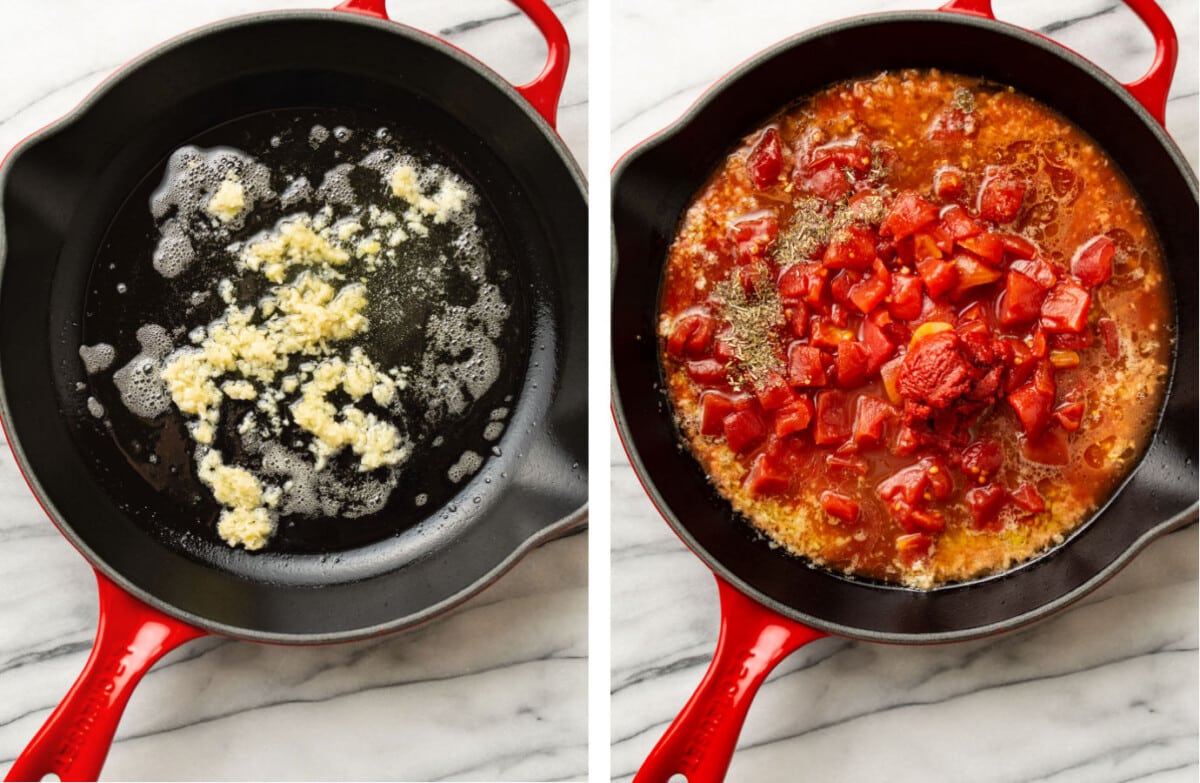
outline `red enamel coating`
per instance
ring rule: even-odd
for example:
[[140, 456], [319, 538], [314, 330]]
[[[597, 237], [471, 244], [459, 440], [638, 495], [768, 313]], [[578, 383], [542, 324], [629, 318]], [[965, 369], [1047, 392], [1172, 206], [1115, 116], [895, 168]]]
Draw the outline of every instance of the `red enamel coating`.
[[[1178, 40], [1173, 26], [1166, 14], [1154, 0], [1123, 0], [1141, 19], [1151, 31], [1155, 42], [1155, 56], [1150, 68], [1141, 78], [1124, 85], [1134, 98], [1164, 127], [1167, 97], [1178, 59]], [[996, 20], [991, 0], [951, 0], [939, 9]]]
[[64, 781], [96, 780], [104, 763], [120, 718], [134, 688], [149, 668], [163, 655], [181, 644], [204, 635], [204, 631], [172, 618], [134, 598], [96, 571], [99, 593], [99, 619], [96, 639], [90, 656], [83, 670], [69, 692], [9, 770], [6, 780], [41, 780], [45, 775], [54, 774]]
[[775, 666], [798, 648], [827, 634], [787, 619], [744, 595], [717, 576], [721, 608], [721, 625], [715, 654], [707, 672], [691, 698], [649, 755], [634, 779], [634, 783], [666, 783], [676, 774], [685, 776], [688, 783], [718, 783], [724, 779], [750, 705], [760, 685]]
[[[541, 73], [530, 82], [514, 87], [517, 91], [548, 123], [552, 128], [556, 127], [556, 115], [568, 68], [570, 51], [566, 31], [558, 18], [543, 0], [511, 0], [538, 28], [546, 40], [548, 49], [546, 64]], [[334, 9], [387, 20], [386, 0], [347, 0]]]

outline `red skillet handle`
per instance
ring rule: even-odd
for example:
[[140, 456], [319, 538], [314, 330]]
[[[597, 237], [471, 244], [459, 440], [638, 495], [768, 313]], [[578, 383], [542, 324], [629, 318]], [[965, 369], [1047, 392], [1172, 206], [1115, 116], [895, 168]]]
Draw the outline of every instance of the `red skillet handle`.
[[724, 779], [750, 705], [761, 683], [778, 663], [801, 646], [827, 634], [782, 617], [741, 593], [717, 576], [721, 607], [721, 626], [713, 661], [692, 697], [655, 747], [634, 778], [634, 783], [666, 783], [676, 774], [685, 776], [688, 783], [718, 783]]
[[107, 756], [118, 722], [135, 686], [148, 669], [165, 653], [205, 632], [161, 613], [128, 594], [97, 572], [99, 592], [99, 623], [93, 650], [82, 672], [66, 696], [9, 770], [5, 780], [39, 781], [52, 772], [62, 781], [96, 780]]
[[[1131, 94], [1165, 128], [1165, 115], [1168, 93], [1178, 59], [1178, 40], [1172, 23], [1154, 0], [1123, 0], [1142, 20], [1149, 28], [1155, 40], [1155, 57], [1147, 73], [1139, 79], [1124, 85]], [[994, 19], [991, 0], [951, 0], [939, 9]]]
[[[543, 0], [511, 0], [538, 28], [546, 40], [548, 48], [547, 61], [541, 73], [531, 81], [515, 88], [549, 124], [552, 128], [556, 127], [556, 112], [563, 88], [569, 61], [570, 49], [566, 32], [559, 19]], [[389, 19], [386, 9], [386, 0], [346, 0], [334, 10], [353, 12], [385, 20]]]

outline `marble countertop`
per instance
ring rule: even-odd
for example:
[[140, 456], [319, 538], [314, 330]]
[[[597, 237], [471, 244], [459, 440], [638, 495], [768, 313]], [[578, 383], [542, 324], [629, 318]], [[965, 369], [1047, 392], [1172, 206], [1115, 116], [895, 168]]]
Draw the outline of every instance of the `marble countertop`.
[[[548, 544], [534, 552], [498, 582], [455, 611], [419, 629], [366, 642], [306, 648], [259, 645], [220, 639], [200, 639], [169, 655], [142, 682], [130, 703], [103, 774], [106, 779], [240, 779], [579, 780], [587, 777], [587, 533]], [[42, 514], [4, 447], [0, 452], [0, 774], [4, 773], [68, 688], [87, 658], [96, 626], [95, 584], [90, 568]], [[208, 0], [203, 3], [58, 0], [52, 3], [0, 4], [0, 151], [63, 114], [120, 64], [174, 35], [229, 16], [276, 8], [329, 7], [335, 0]], [[517, 83], [540, 72], [545, 51], [539, 35], [505, 0], [407, 0], [391, 3], [391, 13], [412, 26], [441, 35]], [[585, 0], [552, 2], [573, 41], [573, 57], [559, 114], [559, 131], [578, 160], [587, 161], [587, 8]]]
[[[751, 709], [727, 778], [731, 781], [886, 780], [890, 783], [945, 781], [1089, 783], [1198, 780], [1197, 525], [1192, 525], [1155, 542], [1103, 588], [1045, 622], [991, 639], [931, 647], [886, 646], [826, 638], [803, 648], [780, 665], [763, 686]], [[628, 781], [689, 696], [710, 661], [718, 629], [717, 591], [711, 574], [661, 520], [637, 481], [613, 432], [612, 448], [612, 778]], [[640, 0], [613, 0], [612, 159], [673, 121], [712, 83], [748, 56], [794, 32], [848, 15], [926, 5], [908, 0], [850, 0], [835, 4], [763, 0], [647, 3]], [[1113, 0], [1005, 0], [994, 3], [1005, 19], [1047, 32], [1125, 81], [1138, 77], [1151, 60], [1151, 38], [1133, 14]], [[1197, 163], [1197, 6], [1187, 0], [1163, 1], [1179, 33], [1181, 57], [1168, 108], [1168, 128], [1194, 168]]]

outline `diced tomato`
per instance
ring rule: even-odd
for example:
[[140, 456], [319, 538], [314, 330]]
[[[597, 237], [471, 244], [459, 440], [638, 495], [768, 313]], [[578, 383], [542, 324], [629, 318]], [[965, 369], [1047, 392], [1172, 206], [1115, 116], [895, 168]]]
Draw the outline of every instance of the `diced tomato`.
[[1010, 496], [1012, 500], [1016, 505], [1025, 510], [1033, 513], [1037, 513], [1043, 511], [1045, 507], [1044, 499], [1033, 485], [1027, 482], [1022, 482], [1017, 489], [1011, 492]]
[[1086, 290], [1068, 282], [1059, 282], [1047, 295], [1041, 306], [1040, 326], [1048, 333], [1065, 332], [1081, 332], [1086, 327], [1088, 312], [1091, 301], [1091, 294]]
[[1084, 243], [1075, 253], [1071, 262], [1071, 272], [1086, 287], [1092, 288], [1102, 284], [1112, 277], [1112, 262], [1115, 252], [1115, 246], [1112, 240], [1104, 235], [1098, 235]]
[[700, 394], [701, 416], [700, 433], [706, 435], [718, 435], [724, 432], [724, 418], [736, 409], [736, 400], [726, 394], [712, 390], [706, 390]]
[[807, 306], [802, 302], [797, 302], [789, 306], [790, 315], [789, 320], [793, 335], [798, 338], [804, 338], [808, 333], [809, 314]]
[[774, 371], [769, 371], [766, 378], [756, 390], [756, 395], [763, 409], [769, 411], [778, 409], [790, 403], [795, 399], [795, 395], [782, 375]]
[[1033, 356], [1038, 359], [1042, 359], [1046, 357], [1047, 353], [1047, 342], [1046, 333], [1040, 324], [1034, 328], [1030, 338], [1029, 348]]
[[859, 136], [848, 143], [846, 140], [838, 140], [810, 149], [808, 156], [808, 167], [813, 169], [828, 166], [833, 166], [839, 169], [848, 168], [855, 172], [860, 174], [868, 171], [871, 165], [871, 150], [866, 137]]
[[923, 307], [922, 280], [919, 276], [904, 274], [894, 274], [892, 280], [891, 295], [888, 304], [888, 310], [894, 318], [901, 320], [913, 320], [920, 316]]
[[800, 396], [798, 399], [776, 412], [773, 427], [774, 435], [779, 438], [807, 429], [813, 417], [814, 411], [814, 406], [807, 396]]
[[[1049, 360], [1056, 369], [1067, 369], [1079, 366], [1080, 362], [1080, 357], [1077, 351], [1073, 349], [1065, 349], [1055, 348], [1049, 352]], [[1065, 337], [1076, 337], [1076, 335], [1062, 335], [1056, 334], [1051, 336], [1053, 342], [1057, 342], [1056, 338]]]
[[869, 467], [866, 461], [852, 452], [844, 452], [846, 446], [854, 446], [848, 441], [826, 459], [827, 469], [844, 471], [859, 476], [864, 476], [869, 472]]
[[896, 537], [895, 544], [898, 558], [904, 563], [911, 566], [928, 558], [933, 546], [934, 540], [928, 533], [908, 533]]
[[733, 344], [725, 339], [719, 338], [714, 342], [713, 351], [713, 357], [724, 364], [726, 364], [737, 357], [737, 352]]
[[777, 281], [777, 287], [781, 297], [786, 303], [800, 300], [807, 294], [809, 286], [809, 279], [806, 274], [808, 264], [798, 263], [787, 267], [780, 275]]
[[938, 170], [934, 176], [934, 192], [937, 197], [943, 200], [952, 200], [964, 195], [966, 188], [966, 184], [962, 172], [957, 169], [946, 167]]
[[928, 533], [906, 533], [896, 537], [896, 557], [899, 557], [901, 562], [910, 566], [928, 559], [930, 552], [934, 547], [934, 538]]
[[773, 213], [739, 221], [730, 228], [729, 234], [736, 247], [736, 259], [739, 264], [748, 264], [756, 259], [764, 257], [777, 240], [779, 231], [777, 219]]
[[910, 425], [902, 424], [899, 429], [890, 447], [891, 453], [898, 457], [906, 457], [912, 455], [920, 445], [920, 440], [915, 430]]
[[934, 533], [942, 531], [946, 526], [942, 512], [919, 508], [913, 508], [902, 521], [902, 527], [909, 533], [917, 532]]
[[997, 483], [991, 483], [968, 490], [965, 494], [965, 499], [976, 528], [984, 527], [996, 519], [1007, 498], [1007, 494], [1002, 486]]
[[746, 161], [746, 168], [755, 187], [761, 191], [767, 190], [776, 184], [782, 172], [783, 164], [783, 155], [779, 132], [775, 127], [766, 129], [749, 154]]
[[906, 190], [898, 193], [892, 202], [880, 229], [881, 234], [899, 240], [912, 234], [919, 229], [937, 220], [938, 216], [938, 208], [913, 191]]
[[835, 166], [826, 166], [816, 169], [798, 169], [794, 176], [794, 184], [798, 190], [807, 192], [831, 202], [839, 201], [852, 191], [853, 186], [842, 169]]
[[1038, 435], [1031, 435], [1023, 439], [1021, 445], [1022, 456], [1028, 461], [1048, 465], [1064, 465], [1069, 463], [1069, 437], [1067, 432], [1061, 428], [1055, 427], [1047, 429]]
[[1025, 180], [1011, 170], [989, 167], [981, 186], [978, 201], [978, 211], [981, 218], [998, 223], [1008, 223], [1013, 221], [1019, 213], [1027, 186]]
[[896, 356], [883, 364], [880, 368], [879, 372], [889, 399], [894, 403], [899, 404], [902, 400], [902, 396], [899, 391], [898, 386], [898, 379], [903, 360], [903, 356]]
[[941, 225], [955, 241], [976, 236], [982, 232], [983, 228], [980, 224], [970, 217], [965, 209], [957, 205], [952, 205], [944, 210], [941, 215]]
[[949, 232], [935, 224], [915, 232], [911, 237], [913, 257], [918, 260], [925, 258], [940, 258], [950, 253], [953, 249], [954, 241]]
[[1033, 259], [1037, 254], [1037, 248], [1035, 244], [1029, 240], [1017, 234], [1009, 233], [1001, 233], [997, 235], [1002, 243], [1005, 252], [1017, 259]]
[[1120, 339], [1118, 326], [1114, 320], [1110, 318], [1100, 318], [1098, 322], [1098, 326], [1104, 341], [1106, 351], [1111, 358], [1118, 358], [1120, 354]]
[[750, 494], [760, 497], [782, 494], [788, 491], [791, 485], [791, 476], [785, 466], [764, 453], [756, 457], [745, 480], [743, 485]]
[[929, 127], [929, 135], [932, 140], [947, 142], [961, 142], [967, 138], [975, 135], [978, 129], [978, 121], [973, 113], [953, 105], [948, 105], [934, 118]]
[[878, 238], [873, 230], [863, 226], [853, 224], [837, 231], [831, 239], [823, 257], [823, 262], [826, 267], [833, 269], [848, 268], [863, 271], [870, 268], [876, 256], [875, 249]]
[[667, 351], [675, 356], [701, 357], [706, 352], [712, 342], [715, 332], [716, 324], [714, 319], [706, 315], [698, 314], [689, 314], [677, 320], [667, 342]]
[[867, 364], [866, 371], [868, 376], [876, 373], [892, 354], [896, 345], [890, 341], [882, 328], [870, 319], [864, 319], [861, 328], [861, 341], [866, 352]]
[[737, 410], [727, 415], [723, 421], [723, 429], [726, 440], [731, 449], [739, 453], [743, 452], [760, 442], [767, 434], [767, 427], [762, 417], [757, 411], [750, 409]]
[[926, 466], [917, 463], [899, 470], [877, 485], [877, 494], [889, 505], [898, 499], [911, 506], [915, 506], [923, 500], [923, 496], [929, 483]]
[[687, 362], [686, 371], [691, 378], [702, 385], [710, 385], [724, 382], [726, 378], [726, 364], [716, 359], [704, 359]]
[[832, 279], [829, 285], [831, 296], [835, 303], [846, 305], [851, 305], [850, 292], [853, 286], [861, 280], [862, 276], [861, 272], [853, 270], [846, 269], [837, 273]]
[[859, 282], [851, 288], [849, 296], [854, 305], [864, 314], [870, 313], [883, 302], [888, 293], [888, 283], [882, 275], [874, 275]]
[[830, 490], [825, 490], [819, 495], [819, 500], [823, 508], [830, 514], [845, 522], [854, 522], [859, 516], [859, 504], [850, 498]]
[[1053, 412], [1053, 417], [1063, 429], [1069, 432], [1077, 431], [1081, 425], [1085, 409], [1085, 403], [1077, 401], [1075, 402], [1066, 402], [1056, 407]]
[[839, 344], [836, 351], [835, 366], [837, 385], [844, 389], [852, 389], [862, 384], [867, 376], [868, 363], [866, 349], [862, 344], [856, 341], [846, 341]]
[[853, 437], [855, 444], [864, 448], [876, 446], [882, 443], [884, 439], [884, 426], [894, 413], [894, 409], [885, 401], [871, 395], [863, 395], [857, 400]]
[[974, 482], [994, 476], [1003, 464], [1003, 453], [1000, 443], [991, 439], [985, 438], [974, 441], [963, 450], [961, 457], [961, 469], [964, 475]]
[[926, 471], [930, 493], [933, 499], [944, 500], [950, 496], [954, 488], [954, 481], [944, 461], [939, 457], [925, 457], [917, 464]]
[[1000, 278], [1002, 274], [1000, 270], [987, 265], [971, 254], [965, 253], [959, 253], [954, 256], [953, 262], [957, 272], [957, 284], [955, 288], [955, 297], [960, 295], [965, 291], [980, 286], [991, 284]]
[[984, 232], [972, 237], [964, 238], [957, 241], [958, 245], [975, 254], [993, 266], [998, 265], [1002, 262], [1004, 253], [1004, 244], [998, 235], [990, 232]]
[[830, 320], [816, 319], [810, 322], [810, 341], [813, 346], [834, 350], [840, 343], [853, 340], [855, 336], [851, 330], [840, 327], [830, 321], [837, 320], [831, 315]]
[[1053, 267], [1039, 257], [1034, 259], [1021, 259], [1013, 261], [1009, 266], [1009, 270], [1020, 272], [1036, 282], [1043, 290], [1048, 290], [1054, 286], [1057, 281], [1058, 277]]
[[827, 390], [818, 393], [816, 398], [815, 419], [813, 434], [814, 443], [821, 445], [828, 445], [844, 442], [850, 435], [850, 428], [847, 421], [846, 398], [843, 392], [835, 390]]
[[816, 347], [797, 343], [792, 345], [789, 351], [788, 382], [795, 387], [821, 387], [826, 385], [827, 379], [823, 364], [821, 351]]
[[927, 291], [931, 297], [936, 299], [956, 286], [958, 281], [958, 270], [953, 262], [929, 258], [917, 262], [917, 268]]
[[1019, 419], [1025, 433], [1029, 435], [1038, 435], [1050, 424], [1051, 412], [1054, 401], [1054, 394], [1046, 392], [1039, 388], [1035, 380], [1031, 380], [1007, 395], [1007, 400]]
[[1032, 321], [1038, 317], [1045, 292], [1033, 279], [1011, 268], [1006, 275], [1005, 290], [998, 302], [997, 315], [1000, 325], [1005, 328], [1012, 328]]

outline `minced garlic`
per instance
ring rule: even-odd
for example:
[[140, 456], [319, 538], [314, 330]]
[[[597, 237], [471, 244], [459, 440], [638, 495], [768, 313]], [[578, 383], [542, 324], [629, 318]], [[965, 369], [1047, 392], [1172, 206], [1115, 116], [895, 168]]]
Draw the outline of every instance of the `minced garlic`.
[[313, 266], [323, 264], [338, 266], [350, 261], [350, 254], [345, 250], [331, 243], [327, 237], [314, 228], [314, 222], [306, 217], [283, 222], [277, 231], [248, 245], [242, 253], [241, 260], [245, 268], [261, 273], [271, 282], [282, 283], [288, 268], [297, 265]]
[[223, 223], [229, 223], [237, 217], [245, 207], [246, 203], [244, 189], [236, 174], [230, 172], [209, 200], [206, 206], [207, 211]]
[[279, 495], [278, 488], [265, 489], [254, 475], [245, 469], [224, 464], [221, 452], [209, 449], [200, 461], [198, 473], [199, 479], [209, 487], [217, 501], [227, 508], [221, 512], [218, 524], [218, 535], [232, 546], [240, 545], [249, 551], [263, 548], [274, 531], [275, 523], [267, 509], [277, 503]]

